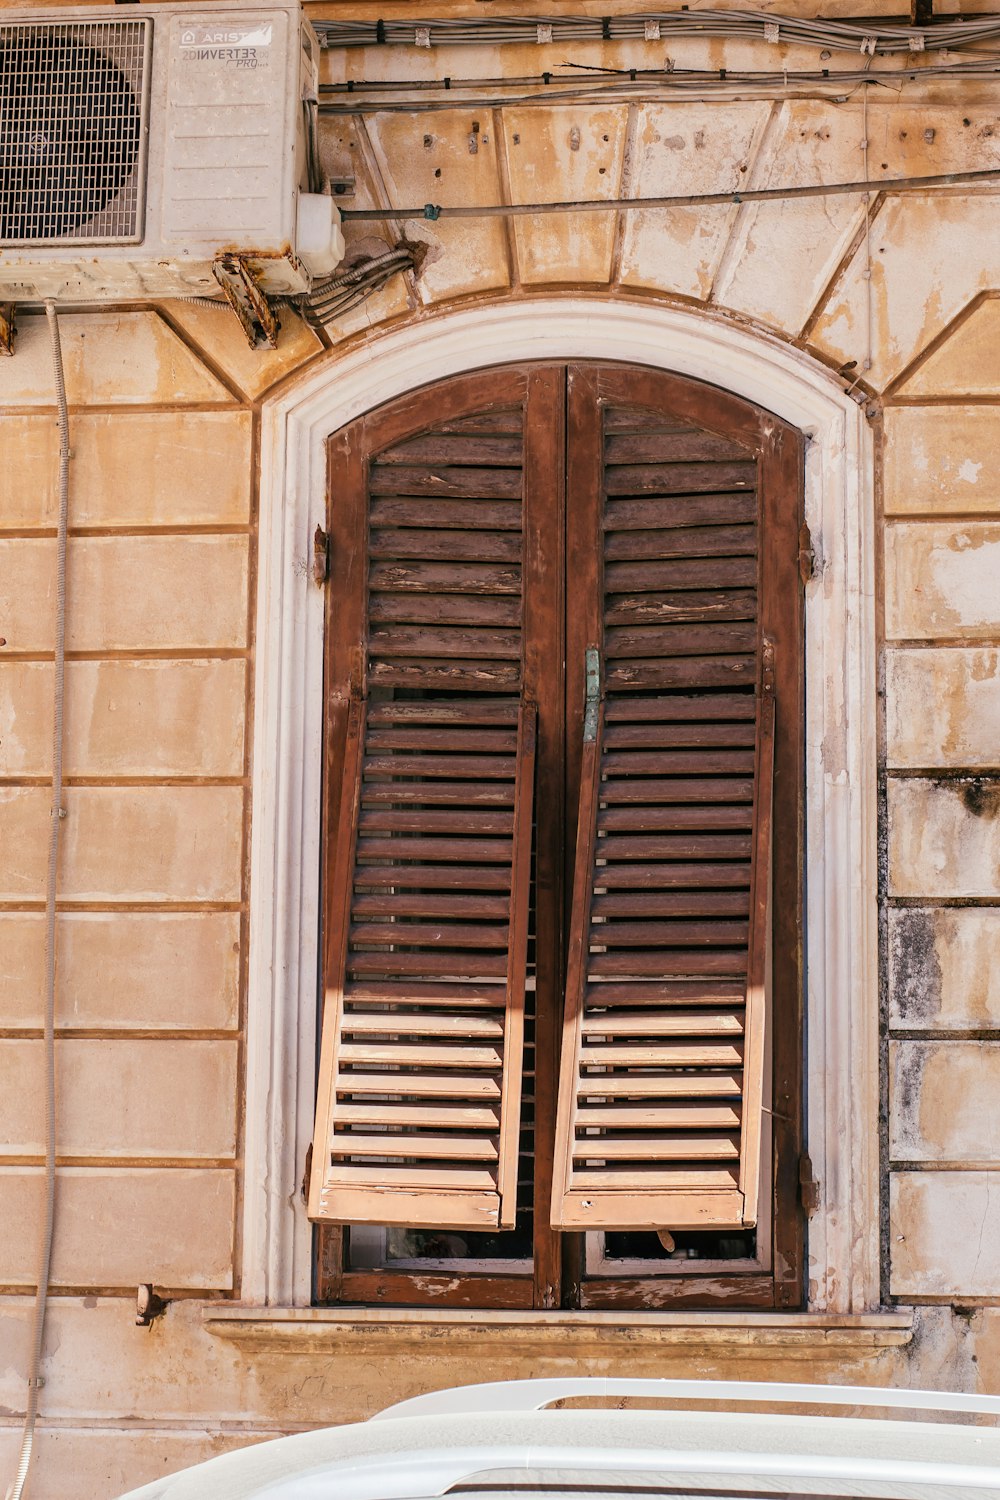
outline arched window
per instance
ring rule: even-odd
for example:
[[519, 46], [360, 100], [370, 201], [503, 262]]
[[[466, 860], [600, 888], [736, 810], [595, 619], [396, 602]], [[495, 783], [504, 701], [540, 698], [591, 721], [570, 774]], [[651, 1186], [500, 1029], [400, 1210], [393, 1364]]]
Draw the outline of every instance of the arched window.
[[323, 933], [324, 1020], [309, 1213], [321, 1223], [320, 1298], [472, 1306], [797, 1306], [801, 1296], [801, 1231], [796, 1204], [801, 1108], [803, 726], [802, 589], [797, 563], [803, 480], [800, 434], [772, 415], [710, 385], [646, 368], [585, 362], [509, 366], [448, 379], [399, 399], [345, 427], [329, 441], [331, 571], [327, 606]]

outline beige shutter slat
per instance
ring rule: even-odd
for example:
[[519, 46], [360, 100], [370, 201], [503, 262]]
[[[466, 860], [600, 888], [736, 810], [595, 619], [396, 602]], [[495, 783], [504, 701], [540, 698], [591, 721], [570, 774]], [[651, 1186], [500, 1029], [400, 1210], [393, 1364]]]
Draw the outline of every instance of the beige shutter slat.
[[[392, 908], [372, 921], [352, 921], [365, 906], [375, 874], [387, 876], [403, 856], [412, 879], [421, 880], [424, 859], [462, 860], [460, 834], [429, 848], [431, 841], [404, 833], [369, 842], [356, 835], [370, 780], [388, 776], [388, 768], [358, 748], [353, 795], [346, 797], [339, 843], [351, 865], [339, 918], [340, 987], [328, 990], [321, 1055], [320, 1110], [314, 1144], [310, 1215], [345, 1222], [475, 1228], [503, 1227], [513, 1221], [516, 1183], [531, 836], [535, 710], [527, 704], [520, 711], [515, 754], [503, 768], [513, 795], [512, 837], [488, 849], [476, 834], [463, 840], [471, 847], [463, 888], [471, 901], [485, 860], [491, 877], [502, 873], [506, 922], [465, 922], [462, 910], [431, 923]], [[422, 763], [416, 773], [404, 764], [391, 784], [433, 785], [433, 766]], [[461, 756], [463, 727], [451, 724], [452, 744]], [[361, 747], [365, 716], [359, 707], [357, 741]], [[469, 1163], [480, 1163], [483, 1169], [470, 1175]], [[449, 1099], [447, 1112], [434, 1103]]]
[[[338, 639], [336, 611], [362, 647], [343, 652], [348, 673], [330, 672], [330, 723], [341, 722], [337, 693], [349, 700], [346, 731], [334, 747], [339, 773], [339, 826], [328, 830], [324, 1015], [309, 1216], [338, 1223], [486, 1230], [514, 1225], [521, 1110], [537, 710], [523, 691], [523, 562], [524, 378], [516, 375], [503, 395], [523, 405], [492, 412], [496, 384], [477, 376], [457, 380], [436, 403], [412, 406], [359, 420], [331, 448], [331, 475], [346, 474], [342, 536], [332, 541], [331, 635]], [[357, 537], [367, 537], [367, 551], [357, 563]]]
[[774, 752], [773, 659], [759, 622], [757, 462], [751, 448], [647, 410], [630, 410], [624, 403], [594, 414], [603, 427], [603, 475], [591, 546], [600, 561], [602, 699], [585, 716], [552, 1208], [554, 1227], [626, 1230], [748, 1228], [757, 1222], [760, 1187], [768, 995], [771, 805]]
[[[566, 1004], [552, 1224], [565, 1229], [735, 1229], [757, 1223], [765, 1066], [771, 829], [771, 789], [774, 760], [774, 698], [767, 688], [760, 695], [752, 867], [749, 922], [734, 947], [713, 949], [708, 957], [742, 980], [722, 984], [667, 978], [700, 970], [698, 954], [660, 949], [664, 923], [646, 919], [650, 892], [636, 892], [636, 942], [646, 926], [652, 948], [601, 953], [601, 939], [615, 938], [615, 923], [599, 921], [604, 875], [597, 813], [601, 795], [601, 736], [585, 748]], [[609, 983], [602, 976], [610, 971], [629, 975]], [[716, 923], [717, 939], [728, 941], [724, 924]], [[695, 866], [687, 880], [703, 877]]]
[[764, 1090], [764, 1079], [768, 1041], [768, 992], [771, 927], [772, 847], [775, 736], [774, 652], [771, 641], [762, 641], [755, 776], [756, 786], [753, 866], [751, 871], [750, 916], [746, 997], [744, 1016], [744, 1125], [741, 1136], [740, 1177], [744, 1201], [744, 1223], [755, 1224], [762, 1210], [759, 1200], [762, 1169]]

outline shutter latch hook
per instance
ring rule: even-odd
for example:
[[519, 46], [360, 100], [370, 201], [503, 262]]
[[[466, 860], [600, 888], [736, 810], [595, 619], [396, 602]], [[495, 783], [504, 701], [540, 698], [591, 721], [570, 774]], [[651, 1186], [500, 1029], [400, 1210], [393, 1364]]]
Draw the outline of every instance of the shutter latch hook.
[[601, 691], [600, 653], [598, 647], [587, 647], [585, 654], [585, 690], [584, 741], [596, 740], [598, 723], [598, 714]]

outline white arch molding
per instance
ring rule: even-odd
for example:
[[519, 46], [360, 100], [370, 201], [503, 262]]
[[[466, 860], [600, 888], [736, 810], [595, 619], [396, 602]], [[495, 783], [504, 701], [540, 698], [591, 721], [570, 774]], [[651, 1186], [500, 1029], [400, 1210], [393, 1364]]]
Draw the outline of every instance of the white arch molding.
[[820, 1198], [808, 1228], [809, 1309], [832, 1314], [861, 1313], [878, 1307], [878, 1018], [876, 932], [876, 791], [872, 453], [865, 417], [825, 371], [806, 355], [778, 341], [696, 312], [595, 297], [566, 296], [464, 309], [390, 331], [340, 358], [335, 354], [264, 408], [262, 436], [253, 777], [243, 1268], [243, 1302], [255, 1306], [307, 1306], [311, 1295], [311, 1233], [299, 1191], [312, 1122], [317, 1014], [323, 599], [310, 578], [312, 535], [325, 518], [326, 437], [345, 423], [406, 391], [459, 372], [517, 361], [598, 358], [668, 369], [724, 387], [794, 424], [806, 433], [806, 512], [818, 561], [817, 575], [806, 589], [807, 759], [806, 1021], [807, 1141]]

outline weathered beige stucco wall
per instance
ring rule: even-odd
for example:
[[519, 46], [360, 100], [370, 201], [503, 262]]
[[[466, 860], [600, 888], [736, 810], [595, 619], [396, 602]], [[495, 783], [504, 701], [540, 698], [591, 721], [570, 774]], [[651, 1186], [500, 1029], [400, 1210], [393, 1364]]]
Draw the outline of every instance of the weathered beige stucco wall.
[[[406, 225], [431, 247], [419, 278], [395, 281], [321, 340], [288, 315], [277, 353], [250, 352], [228, 313], [185, 305], [67, 312], [62, 319], [73, 433], [64, 853], [59, 884], [59, 1199], [35, 1497], [94, 1500], [253, 1436], [359, 1417], [417, 1389], [482, 1377], [586, 1369], [896, 1382], [1000, 1390], [1000, 1126], [994, 1118], [1000, 1062], [1000, 280], [995, 193], [889, 198], [873, 218], [870, 322], [862, 206], [853, 198], [692, 211]], [[887, 1343], [826, 1339], [617, 1344], [513, 1329], [399, 1337], [358, 1331], [242, 1341], [203, 1328], [206, 1299], [239, 1299], [243, 1047], [246, 983], [257, 448], [261, 407], [295, 373], [324, 365], [336, 380], [338, 352], [405, 320], [431, 319], [467, 298], [524, 298], [559, 287], [607, 297], [674, 300], [778, 334], [857, 385], [879, 438], [879, 591], [873, 624], [883, 642], [884, 703], [870, 705], [886, 771], [886, 1286], [897, 1300], [917, 1307], [915, 1336]], [[11, 1470], [23, 1404], [41, 1172], [42, 917], [50, 777], [56, 424], [44, 318], [21, 316], [16, 358], [0, 361], [0, 1222], [0, 1474]], [[357, 181], [352, 206], [697, 191], [861, 176], [862, 104], [770, 102], [613, 104], [386, 114], [324, 127], [327, 166]], [[998, 162], [1000, 97], [904, 88], [897, 103], [870, 99], [867, 128], [872, 175], [975, 169]], [[134, 1288], [146, 1280], [168, 1290], [172, 1305], [149, 1331], [133, 1326]], [[398, 50], [347, 59], [356, 76], [430, 66]], [[538, 58], [517, 47], [476, 59], [484, 75], [531, 72]]]

